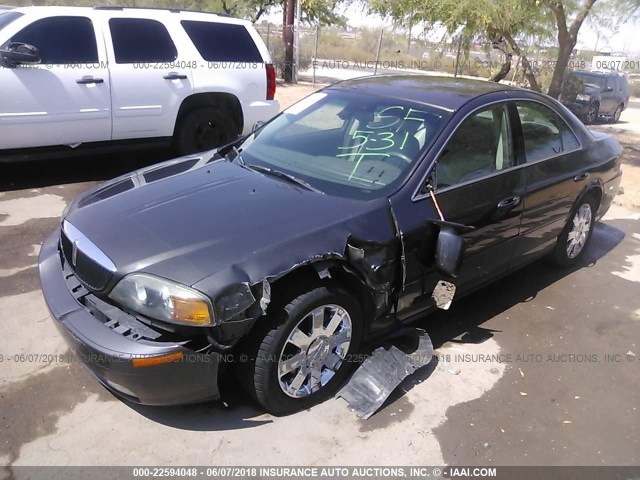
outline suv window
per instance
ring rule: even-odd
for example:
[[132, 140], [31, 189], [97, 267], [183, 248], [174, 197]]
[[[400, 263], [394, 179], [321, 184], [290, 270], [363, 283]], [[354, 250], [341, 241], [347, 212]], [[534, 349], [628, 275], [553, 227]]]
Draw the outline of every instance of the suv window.
[[253, 39], [245, 27], [240, 25], [198, 21], [188, 21], [184, 20], [181, 24], [196, 47], [203, 59], [209, 61], [262, 62], [262, 57]]
[[13, 36], [9, 42], [17, 42], [29, 44], [35, 46], [38, 50], [43, 64], [69, 64], [94, 63], [98, 61], [98, 53], [95, 33], [91, 20], [86, 17], [60, 16], [47, 18], [35, 21]]
[[508, 114], [505, 105], [496, 105], [476, 112], [462, 122], [450, 139], [437, 160], [436, 169], [437, 186], [440, 188], [452, 186], [506, 169], [514, 165], [514, 160]]
[[22, 14], [17, 12], [7, 11], [8, 12], [4, 12], [0, 13], [0, 30], [1, 30], [15, 20], [21, 16], [22, 16]]
[[533, 102], [516, 102], [517, 108], [521, 123], [524, 138], [526, 161], [531, 162], [555, 156], [559, 154], [577, 149], [580, 145], [574, 134], [562, 119], [551, 109], [541, 104]]
[[120, 18], [111, 18], [109, 22], [116, 63], [123, 64], [141, 62], [166, 62], [175, 60], [177, 56], [177, 50], [167, 30], [163, 24], [157, 21], [148, 19]]

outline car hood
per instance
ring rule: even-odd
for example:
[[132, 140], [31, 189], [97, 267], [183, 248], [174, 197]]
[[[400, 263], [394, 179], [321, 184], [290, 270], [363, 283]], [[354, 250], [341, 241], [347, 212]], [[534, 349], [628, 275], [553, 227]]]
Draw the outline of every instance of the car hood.
[[388, 242], [395, 234], [387, 199], [360, 201], [317, 193], [224, 160], [209, 161], [205, 158], [191, 156], [171, 161], [118, 178], [87, 192], [73, 202], [65, 219], [97, 246], [116, 266], [116, 274], [111, 285], [128, 273], [140, 271], [171, 279], [187, 285], [193, 285], [209, 277], [203, 285], [203, 291], [220, 288], [240, 282], [251, 284], [281, 273], [312, 258], [344, 255], [347, 241], [350, 235], [376, 242]]

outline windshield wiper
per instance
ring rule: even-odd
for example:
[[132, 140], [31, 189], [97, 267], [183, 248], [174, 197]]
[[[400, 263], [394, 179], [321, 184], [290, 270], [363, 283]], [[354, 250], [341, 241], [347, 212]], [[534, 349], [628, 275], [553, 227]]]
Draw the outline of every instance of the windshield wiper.
[[271, 175], [280, 178], [284, 179], [290, 182], [298, 185], [311, 191], [319, 193], [324, 193], [312, 186], [308, 183], [292, 175], [270, 168], [262, 166], [256, 165], [250, 165], [246, 167], [261, 173]]

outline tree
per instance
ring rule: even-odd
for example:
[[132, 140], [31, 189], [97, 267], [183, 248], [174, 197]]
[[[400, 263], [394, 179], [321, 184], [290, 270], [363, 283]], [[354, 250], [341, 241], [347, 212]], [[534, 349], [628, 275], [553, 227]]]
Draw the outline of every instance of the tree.
[[510, 69], [510, 53], [505, 50], [506, 45], [521, 59], [525, 75], [532, 89], [540, 91], [533, 68], [527, 57], [526, 51], [521, 45], [521, 39], [525, 36], [543, 41], [551, 37], [552, 17], [538, 7], [537, 0], [413, 0], [370, 0], [370, 9], [377, 13], [391, 16], [397, 24], [412, 24], [423, 23], [425, 28], [443, 25], [450, 35], [462, 29], [464, 33], [463, 38], [465, 51], [469, 51], [471, 40], [481, 37], [492, 42], [493, 46], [505, 55], [505, 63], [501, 72], [495, 78], [500, 81]]
[[589, 14], [596, 0], [583, 0], [571, 22], [567, 17], [568, 13], [562, 0], [545, 0], [545, 3], [554, 15], [557, 27], [558, 53], [551, 82], [549, 87], [548, 94], [554, 98], [558, 98], [561, 92], [563, 82], [566, 69], [573, 51], [576, 45], [579, 31], [583, 23]]

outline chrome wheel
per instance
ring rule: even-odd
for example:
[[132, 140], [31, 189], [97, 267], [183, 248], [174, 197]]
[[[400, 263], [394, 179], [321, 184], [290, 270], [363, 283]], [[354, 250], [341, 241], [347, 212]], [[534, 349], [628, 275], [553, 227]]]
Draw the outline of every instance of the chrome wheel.
[[568, 234], [566, 247], [567, 255], [570, 259], [572, 259], [579, 255], [587, 241], [591, 229], [592, 217], [592, 212], [590, 204], [585, 203], [578, 209], [573, 218], [571, 229]]
[[304, 316], [292, 330], [285, 343], [278, 361], [278, 377], [280, 386], [283, 392], [290, 397], [299, 398], [307, 396], [319, 390], [331, 380], [338, 370], [346, 357], [351, 341], [353, 328], [351, 318], [345, 309], [335, 304], [319, 306]]

